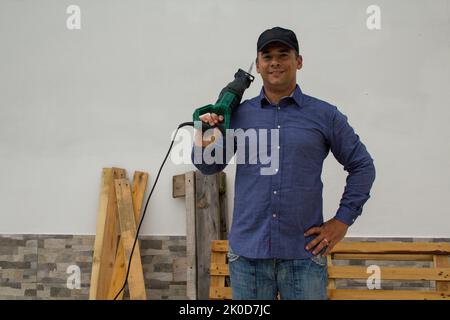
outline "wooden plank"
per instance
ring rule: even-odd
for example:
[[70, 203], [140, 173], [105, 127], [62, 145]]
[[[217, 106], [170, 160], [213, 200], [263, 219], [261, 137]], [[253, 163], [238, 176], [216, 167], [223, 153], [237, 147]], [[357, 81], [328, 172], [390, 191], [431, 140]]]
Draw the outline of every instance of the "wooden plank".
[[182, 175], [177, 175], [173, 176], [172, 193], [173, 198], [184, 197], [185, 195], [185, 174], [180, 174]]
[[[335, 281], [334, 279], [328, 277], [328, 283], [327, 288], [330, 289], [334, 289], [336, 288]], [[327, 257], [327, 268], [333, 266], [333, 258], [334, 258], [332, 254], [328, 254]]]
[[[216, 262], [211, 262], [210, 273], [211, 275], [218, 276], [225, 276], [229, 275], [229, 269], [228, 264], [225, 263], [225, 261], [221, 262], [222, 261], [218, 261]], [[216, 284], [211, 284], [211, 286], [220, 286], [222, 285]], [[225, 257], [222, 253], [223, 259], [219, 259], [224, 261]], [[215, 255], [219, 255], [221, 254], [215, 253], [212, 254]], [[224, 281], [222, 286], [225, 286], [225, 282]]]
[[226, 184], [226, 173], [221, 171], [218, 175], [219, 191], [219, 200], [220, 222], [220, 232], [219, 239], [228, 239], [228, 235], [230, 227], [228, 213], [227, 187]]
[[[434, 258], [433, 263], [436, 268], [446, 268], [450, 267], [449, 258], [448, 256], [439, 256], [435, 255]], [[437, 291], [441, 291], [450, 292], [450, 283], [445, 281], [436, 281], [436, 289]]]
[[101, 180], [100, 199], [98, 208], [96, 230], [96, 234], [94, 244], [94, 249], [92, 266], [90, 286], [89, 299], [94, 300], [97, 298], [98, 287], [99, 283], [99, 277], [100, 267], [102, 252], [107, 211], [110, 188], [112, 185], [112, 168], [103, 168]]
[[[136, 235], [136, 224], [133, 207], [131, 189], [130, 184], [127, 179], [118, 179], [115, 182], [120, 228], [121, 239], [123, 244], [125, 256], [125, 269], [127, 269], [132, 249]], [[137, 242], [132, 257], [128, 279], [128, 286], [130, 294], [130, 299], [135, 300], [146, 300], [146, 294], [145, 285], [140, 253], [139, 242]]]
[[195, 171], [196, 183], [196, 221], [197, 273], [197, 299], [202, 300], [208, 299], [209, 295], [209, 286], [210, 280], [209, 273], [211, 257], [211, 241], [220, 238], [220, 218], [219, 195], [219, 174], [209, 175], [204, 175], [199, 171]]
[[226, 240], [213, 240], [211, 243], [211, 250], [214, 252], [228, 252], [228, 241]]
[[143, 203], [144, 198], [147, 184], [149, 175], [146, 172], [136, 171], [133, 178], [132, 196], [134, 216], [135, 217], [136, 225], [138, 225], [140, 220], [141, 214], [141, 210]]
[[[127, 270], [125, 267], [127, 262], [125, 256], [123, 240], [124, 239], [120, 238], [112, 276], [111, 286], [108, 293], [108, 299], [114, 299], [117, 294], [121, 289], [125, 280]], [[148, 179], [148, 173], [136, 171], [133, 178], [132, 197], [133, 207], [136, 226], [138, 225], [138, 221], [140, 221], [141, 210]], [[117, 300], [123, 299], [124, 289], [117, 298]]]
[[114, 181], [116, 179], [121, 179], [126, 177], [126, 173], [124, 169], [118, 168], [112, 168], [112, 179], [108, 180], [110, 184], [108, 188], [108, 197], [106, 214], [98, 217], [103, 221], [98, 221], [96, 238], [100, 237], [99, 241], [96, 246], [101, 246], [101, 251], [96, 255], [94, 254], [95, 261], [98, 265], [94, 275], [97, 279], [97, 283], [94, 286], [90, 299], [107, 299], [112, 277], [113, 270], [118, 244], [118, 225], [117, 202]]
[[[380, 267], [381, 277], [384, 280], [431, 280], [450, 281], [450, 268], [422, 268], [400, 267]], [[367, 279], [370, 275], [367, 271], [367, 267], [353, 266], [332, 266], [328, 268], [328, 277], [336, 279]]]
[[415, 243], [395, 242], [351, 242], [341, 241], [332, 249], [331, 253], [361, 253], [365, 254], [370, 253], [388, 253], [395, 254], [402, 253], [409, 254], [407, 253], [416, 254], [450, 254], [450, 243], [431, 243], [419, 242]]
[[231, 287], [210, 287], [209, 294], [210, 299], [219, 300], [228, 299], [232, 299], [232, 291]]
[[351, 253], [347, 254], [343, 253], [337, 253], [333, 255], [333, 260], [375, 260], [398, 261], [433, 261], [433, 255], [429, 254], [430, 255], [422, 254], [364, 254], [357, 254]]
[[[225, 275], [229, 275], [228, 266], [226, 263], [226, 254], [224, 253], [212, 252], [211, 254], [210, 281], [210, 287], [225, 287]], [[219, 274], [215, 273], [215, 271], [220, 269], [220, 267], [226, 270], [224, 271], [226, 272]]]
[[187, 271], [187, 285], [186, 290], [188, 299], [195, 300], [197, 299], [197, 279], [196, 246], [196, 238], [195, 227], [196, 223], [195, 206], [195, 175], [194, 171], [185, 173], [185, 186], [186, 194], [185, 192], [186, 215], [186, 239]]
[[426, 291], [418, 290], [414, 291], [410, 290], [352, 290], [336, 289], [328, 290], [328, 296], [330, 300], [450, 300], [450, 293], [446, 292]]

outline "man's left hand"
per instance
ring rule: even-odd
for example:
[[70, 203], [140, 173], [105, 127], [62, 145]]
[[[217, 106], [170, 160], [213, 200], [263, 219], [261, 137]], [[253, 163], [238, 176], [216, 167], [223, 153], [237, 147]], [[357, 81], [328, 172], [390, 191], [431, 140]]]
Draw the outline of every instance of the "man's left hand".
[[316, 255], [321, 252], [324, 247], [327, 247], [325, 252], [321, 255], [326, 256], [338, 242], [342, 240], [346, 234], [348, 227], [348, 225], [334, 218], [332, 218], [323, 224], [319, 227], [315, 227], [311, 228], [304, 233], [305, 237], [314, 234], [318, 234], [315, 239], [308, 243], [305, 250], [310, 250], [314, 248], [313, 254]]

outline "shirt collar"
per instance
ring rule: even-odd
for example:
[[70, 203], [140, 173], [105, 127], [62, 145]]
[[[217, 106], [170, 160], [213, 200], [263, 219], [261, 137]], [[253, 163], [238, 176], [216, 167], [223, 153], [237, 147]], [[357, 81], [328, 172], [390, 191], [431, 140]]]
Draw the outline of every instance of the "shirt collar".
[[[298, 107], [300, 107], [302, 102], [303, 94], [299, 85], [297, 83], [296, 87], [293, 92], [289, 97], [290, 98], [292, 98], [295, 103]], [[266, 96], [264, 91], [264, 87], [262, 87], [260, 92], [259, 99], [261, 107], [263, 107], [268, 104], [270, 104], [269, 100]], [[281, 98], [284, 99], [288, 97], [286, 97]]]

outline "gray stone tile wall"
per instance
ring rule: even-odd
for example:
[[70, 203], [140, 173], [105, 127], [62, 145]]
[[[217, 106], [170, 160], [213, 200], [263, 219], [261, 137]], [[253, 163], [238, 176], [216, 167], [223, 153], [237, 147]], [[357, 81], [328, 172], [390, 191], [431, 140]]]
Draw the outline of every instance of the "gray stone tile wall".
[[[94, 240], [94, 235], [0, 235], [0, 299], [88, 299]], [[140, 244], [141, 254], [148, 299], [186, 299], [186, 242], [184, 236], [142, 236]], [[80, 271], [80, 288], [69, 289], [67, 283], [71, 274], [69, 266], [78, 266]], [[128, 296], [127, 290], [124, 296]]]

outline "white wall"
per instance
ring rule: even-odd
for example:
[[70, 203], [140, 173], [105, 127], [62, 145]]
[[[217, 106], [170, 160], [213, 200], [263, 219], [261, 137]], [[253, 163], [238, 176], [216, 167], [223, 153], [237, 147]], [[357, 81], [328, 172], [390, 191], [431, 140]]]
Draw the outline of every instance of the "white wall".
[[[305, 66], [299, 73], [299, 82], [304, 92], [336, 104], [346, 115], [376, 161], [377, 176], [371, 198], [366, 205], [363, 214], [349, 231], [349, 236], [379, 236], [450, 237], [450, 212], [446, 205], [450, 189], [449, 107], [450, 61], [450, 0], [342, 1], [224, 1], [220, 0], [174, 1], [78, 1], [32, 1], [0, 0], [0, 233], [49, 233], [94, 234], [102, 167], [125, 167], [131, 177], [134, 170], [150, 171], [152, 184], [170, 141], [170, 134], [180, 122], [189, 121], [194, 108], [214, 102], [221, 88], [230, 81], [237, 68], [247, 68], [255, 56], [256, 39], [265, 28], [280, 25], [296, 30]], [[177, 165], [167, 162], [150, 205], [142, 233], [157, 235], [185, 235], [184, 200], [171, 198], [172, 176], [193, 169], [193, 165]], [[325, 218], [333, 216], [344, 188], [346, 173], [330, 154], [323, 169]], [[66, 9], [71, 3], [81, 7], [81, 30], [68, 30]], [[368, 30], [366, 9], [371, 3], [381, 7], [381, 30]], [[231, 208], [235, 167], [227, 168]], [[256, 95], [262, 84], [259, 77], [245, 94], [246, 98]]]

